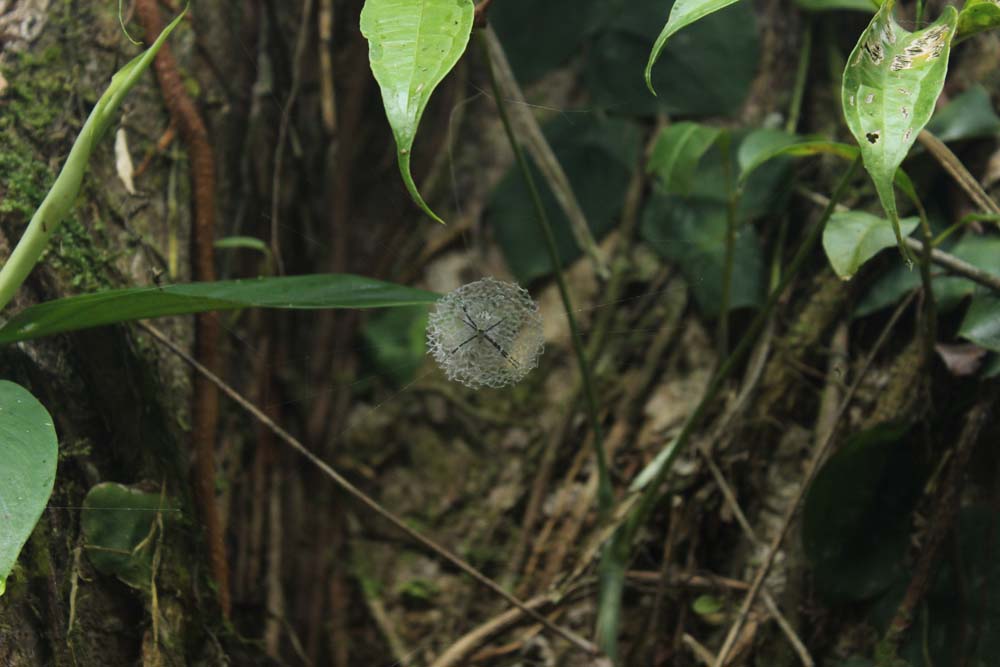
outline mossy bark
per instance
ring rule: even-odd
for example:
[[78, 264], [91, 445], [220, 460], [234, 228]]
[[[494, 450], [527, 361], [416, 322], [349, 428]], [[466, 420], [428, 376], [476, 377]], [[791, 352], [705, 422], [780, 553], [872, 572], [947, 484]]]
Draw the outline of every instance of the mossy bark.
[[[189, 494], [185, 371], [126, 327], [110, 327], [0, 349], [0, 377], [21, 383], [38, 397], [55, 419], [61, 449], [56, 482], [50, 504], [23, 551], [0, 602], [0, 665], [187, 664], [205, 660], [218, 665], [218, 642], [211, 636], [220, 625], [205, 572], [201, 529]], [[56, 174], [85, 117], [115, 71], [140, 50], [123, 36], [114, 3], [55, 2], [31, 3], [15, 1], [1, 20], [14, 16], [0, 44], [0, 256], [8, 255]], [[74, 210], [10, 307], [7, 315], [35, 302], [112, 286], [149, 284], [172, 264], [180, 269], [175, 279], [185, 279], [188, 218], [186, 164], [168, 155], [154, 161], [130, 194], [116, 170], [115, 131], [123, 129], [134, 162], [153, 150], [168, 122], [153, 75], [148, 73], [124, 103], [121, 123], [97, 147]], [[182, 514], [163, 534], [155, 597], [92, 569], [80, 523], [80, 507], [89, 488], [106, 481], [165, 490]], [[176, 39], [175, 48], [188, 60], [195, 49], [191, 29]], [[182, 340], [190, 337], [186, 325], [179, 323], [171, 333]]]

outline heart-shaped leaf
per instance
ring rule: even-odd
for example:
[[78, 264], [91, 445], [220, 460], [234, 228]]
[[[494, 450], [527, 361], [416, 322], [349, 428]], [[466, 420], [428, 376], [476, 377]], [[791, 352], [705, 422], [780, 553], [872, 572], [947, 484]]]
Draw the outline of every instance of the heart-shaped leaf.
[[57, 460], [57, 438], [51, 416], [32, 394], [22, 387], [9, 381], [0, 380], [0, 593], [21, 549], [31, 533], [46, 505], [54, 484]]
[[[839, 277], [844, 280], [849, 280], [866, 261], [882, 250], [895, 244], [892, 228], [887, 220], [862, 211], [834, 212], [825, 228], [823, 236], [823, 245], [831, 265]], [[900, 221], [903, 235], [907, 236], [915, 229], [919, 222], [919, 218], [911, 217]]]
[[673, 124], [667, 127], [659, 134], [647, 164], [647, 172], [656, 174], [660, 183], [667, 192], [685, 195], [690, 192], [695, 176], [695, 169], [700, 159], [720, 135], [721, 129], [706, 126], [692, 122], [686, 121]]
[[157, 542], [161, 537], [157, 532], [158, 515], [165, 520], [176, 518], [179, 512], [170, 500], [157, 493], [144, 492], [115, 483], [100, 483], [89, 490], [84, 500], [81, 516], [81, 526], [88, 558], [99, 572], [116, 576], [127, 585], [147, 591], [151, 589], [154, 556]]
[[958, 39], [963, 39], [980, 32], [990, 30], [1000, 26], [1000, 6], [993, 0], [967, 0], [964, 5], [959, 15], [958, 22]]
[[651, 80], [653, 67], [669, 38], [679, 30], [709, 15], [737, 2], [737, 0], [676, 0], [672, 8], [667, 21], [654, 44], [645, 69], [644, 76], [648, 88], [655, 96], [655, 92]]
[[453, 67], [466, 49], [471, 32], [474, 16], [473, 0], [366, 0], [360, 19], [361, 32], [369, 42], [369, 56], [371, 69], [380, 87], [387, 117], [397, 144], [397, 158], [403, 181], [412, 198], [427, 215], [439, 222], [443, 222], [423, 200], [413, 180], [410, 168], [411, 152], [420, 119], [434, 89]]
[[959, 331], [960, 336], [982, 347], [995, 352], [1000, 352], [1000, 299], [990, 295], [979, 295], [974, 298], [965, 315]]
[[[974, 85], [951, 101], [942, 109], [934, 115], [927, 127], [940, 141], [948, 142], [974, 138], [995, 137], [1000, 131], [1000, 119], [994, 110], [990, 95], [982, 85]], [[1000, 6], [995, 6], [1000, 12]]]
[[24, 310], [0, 328], [0, 344], [115, 323], [148, 318], [251, 307], [264, 307], [290, 309], [369, 308], [430, 304], [439, 297], [435, 293], [348, 274], [314, 274], [299, 276], [180, 284], [157, 287], [129, 288], [70, 297], [42, 303]]
[[893, 17], [894, 0], [886, 0], [862, 35], [850, 56], [843, 75], [842, 104], [848, 126], [859, 144], [864, 164], [874, 183], [883, 207], [891, 223], [900, 249], [909, 257], [902, 240], [893, 187], [896, 172], [920, 132], [929, 120], [943, 86], [958, 15], [954, 7], [946, 6], [938, 20], [923, 30], [911, 33], [900, 27]]
[[907, 546], [910, 524], [908, 517], [921, 486], [922, 474], [917, 458], [902, 442], [908, 430], [905, 426], [884, 424], [851, 436], [846, 444], [824, 464], [808, 491], [804, 502], [802, 538], [805, 553], [813, 565], [817, 587], [831, 598], [842, 600], [862, 600], [870, 598], [889, 587], [902, 570], [901, 560]]

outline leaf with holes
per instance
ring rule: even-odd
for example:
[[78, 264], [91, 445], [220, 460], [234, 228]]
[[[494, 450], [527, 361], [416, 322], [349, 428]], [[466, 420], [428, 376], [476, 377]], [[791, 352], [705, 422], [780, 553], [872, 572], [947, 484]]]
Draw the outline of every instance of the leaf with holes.
[[959, 41], [978, 33], [1000, 27], [1000, 6], [993, 0], [967, 0], [959, 13], [957, 30]]
[[660, 55], [668, 39], [679, 30], [711, 14], [733, 4], [738, 0], [676, 0], [671, 10], [667, 21], [655, 42], [647, 63], [644, 74], [647, 87], [654, 95], [656, 94], [651, 81], [653, 67]]
[[51, 416], [33, 395], [20, 385], [0, 379], [0, 593], [21, 549], [33, 530], [47, 503], [52, 490], [56, 472], [57, 456], [57, 438]]
[[684, 195], [689, 193], [694, 181], [697, 164], [705, 153], [719, 137], [721, 130], [696, 123], [687, 121], [673, 124], [663, 129], [658, 136], [647, 165], [647, 172], [656, 174], [660, 183], [667, 192]]
[[473, 0], [366, 0], [360, 19], [361, 32], [369, 42], [369, 56], [372, 72], [380, 87], [387, 117], [396, 140], [398, 165], [405, 185], [414, 201], [432, 219], [444, 223], [423, 200], [413, 180], [410, 168], [411, 152], [420, 119], [434, 89], [453, 67], [466, 49], [471, 32], [474, 16]]
[[953, 7], [947, 6], [938, 20], [923, 30], [911, 33], [900, 27], [893, 17], [894, 0], [886, 0], [862, 35], [850, 56], [843, 75], [842, 104], [848, 126], [859, 144], [864, 164], [874, 183], [883, 207], [892, 224], [898, 245], [905, 256], [909, 257], [902, 240], [893, 187], [896, 172], [920, 132], [930, 119], [944, 82], [958, 15]]
[[[835, 212], [830, 218], [823, 232], [823, 246], [831, 265], [839, 277], [844, 280], [849, 280], [865, 262], [882, 250], [895, 244], [891, 227], [886, 219], [861, 211]], [[912, 217], [899, 221], [903, 234], [907, 236], [917, 227], [920, 218]]]

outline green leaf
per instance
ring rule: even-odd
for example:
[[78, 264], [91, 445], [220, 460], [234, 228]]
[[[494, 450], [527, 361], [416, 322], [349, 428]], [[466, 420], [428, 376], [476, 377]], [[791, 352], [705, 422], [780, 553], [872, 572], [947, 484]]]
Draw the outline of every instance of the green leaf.
[[[942, 141], [948, 142], [974, 138], [995, 137], [1000, 131], [1000, 119], [995, 112], [988, 92], [979, 84], [973, 86], [954, 99], [932, 117], [926, 128]], [[991, 6], [998, 7], [991, 2]]]
[[974, 297], [966, 313], [959, 330], [959, 336], [993, 352], [1000, 352], [1000, 298], [985, 294]]
[[[823, 236], [823, 245], [831, 265], [839, 277], [844, 280], [849, 280], [866, 261], [882, 250], [896, 244], [892, 228], [887, 220], [861, 211], [834, 212], [825, 228]], [[919, 225], [919, 218], [913, 217], [899, 221], [904, 236], [908, 236]]]
[[692, 603], [691, 607], [694, 612], [701, 616], [705, 616], [717, 614], [725, 609], [725, 600], [710, 594], [701, 594]]
[[[595, 9], [604, 5], [608, 0], [516, 0], [506, 0], [491, 5], [489, 12], [489, 22], [499, 37], [515, 75], [521, 84], [531, 83], [582, 51], [582, 44], [591, 26], [591, 14]], [[525, 29], [530, 24], [531, 30]]]
[[967, 0], [964, 5], [958, 17], [958, 39], [961, 40], [978, 33], [1000, 27], [1000, 6], [992, 0]]
[[738, 0], [675, 0], [667, 21], [654, 44], [645, 68], [644, 75], [646, 84], [650, 92], [656, 94], [652, 81], [652, 69], [665, 45], [668, 39], [679, 30], [709, 15], [735, 3]]
[[802, 539], [806, 555], [814, 566], [817, 587], [830, 597], [843, 600], [861, 600], [869, 598], [887, 589], [901, 572], [910, 528], [909, 512], [919, 495], [921, 478], [913, 451], [901, 443], [908, 429], [897, 426], [879, 426], [853, 435], [843, 447], [826, 462], [808, 491], [804, 502]]
[[178, 509], [159, 493], [148, 493], [114, 483], [101, 483], [90, 489], [83, 502], [81, 521], [85, 552], [93, 565], [99, 572], [115, 576], [128, 585], [146, 591], [150, 591], [153, 558], [160, 535], [156, 527], [158, 514], [165, 522], [178, 516]]
[[[994, 507], [986, 503], [963, 506], [957, 518], [949, 527], [948, 555], [940, 559], [924, 598], [916, 609], [910, 630], [905, 636], [899, 650], [900, 663], [913, 667], [993, 667], [1000, 650], [1000, 561], [996, 556], [1000, 549], [1000, 522]], [[871, 612], [875, 627], [887, 628], [904, 594], [907, 578], [885, 596]]]
[[[613, 228], [638, 159], [640, 147], [638, 129], [635, 124], [619, 119], [601, 119], [594, 115], [581, 117], [561, 116], [546, 125], [543, 131], [578, 198], [594, 237], [599, 239]], [[516, 167], [512, 166], [492, 193], [487, 212], [487, 218], [510, 269], [521, 284], [551, 273], [552, 266], [530, 196]], [[566, 265], [581, 255], [572, 233], [566, 215], [530, 158], [529, 166], [538, 184], [544, 208], [552, 225], [560, 258]]]
[[893, 186], [896, 172], [918, 135], [930, 118], [944, 83], [958, 12], [951, 6], [946, 6], [937, 22], [913, 34], [900, 27], [893, 17], [894, 0], [886, 0], [862, 35], [850, 56], [843, 75], [842, 104], [848, 126], [860, 146], [864, 164], [874, 183], [881, 202], [893, 227], [898, 245], [905, 257], [911, 257], [903, 244]]
[[[862, 317], [892, 305], [904, 294], [918, 286], [920, 281], [918, 272], [910, 270], [900, 262], [883, 277], [876, 282], [858, 305], [854, 313], [854, 317]], [[955, 256], [983, 270], [1000, 276], [1000, 238], [967, 233], [956, 245], [945, 249]], [[934, 290], [939, 312], [943, 313], [955, 307], [964, 298], [975, 293], [982, 293], [986, 289], [965, 278], [954, 276], [934, 278]]]
[[21, 549], [32, 532], [51, 495], [56, 472], [58, 441], [51, 416], [36, 398], [22, 386], [0, 379], [0, 593]]
[[362, 333], [372, 360], [379, 373], [388, 377], [398, 386], [404, 386], [412, 380], [426, 355], [426, 334], [428, 311], [426, 307], [399, 307], [377, 313], [368, 320], [364, 326]]
[[871, 14], [878, 8], [878, 3], [870, 0], [796, 0], [796, 4], [801, 8], [808, 11], [821, 11], [848, 10], [861, 11]]
[[[722, 292], [722, 279], [725, 260], [726, 206], [720, 202], [702, 199], [686, 199], [671, 195], [655, 195], [642, 214], [640, 236], [660, 255], [677, 264], [691, 285], [694, 296], [701, 309], [709, 316], [718, 315]], [[757, 307], [762, 303], [765, 282], [764, 259], [759, 240], [753, 227], [749, 225], [742, 225], [737, 233], [734, 249], [733, 275], [739, 278], [733, 282], [730, 298], [730, 308]]]
[[660, 97], [651, 96], [638, 72], [644, 66], [660, 25], [665, 5], [663, 0], [634, 0], [619, 2], [607, 1], [615, 8], [589, 46], [585, 64], [585, 83], [594, 103], [612, 113], [647, 117], [662, 112], [675, 116], [721, 116], [735, 114], [741, 107], [758, 72], [759, 44], [755, 15], [750, 3], [738, 3], [691, 26], [671, 40], [663, 51], [653, 78]]
[[0, 308], [6, 306], [38, 260], [55, 230], [73, 208], [91, 154], [94, 148], [115, 118], [115, 113], [126, 95], [149, 66], [165, 41], [187, 12], [186, 8], [166, 26], [152, 45], [113, 75], [111, 82], [91, 112], [73, 145], [61, 171], [33, 216], [24, 234], [0, 271]]
[[745, 148], [742, 145], [739, 152], [740, 174], [739, 178], [741, 183], [751, 176], [758, 167], [775, 158], [784, 156], [793, 157], [808, 157], [824, 154], [829, 154], [849, 160], [858, 156], [858, 148], [847, 144], [823, 140], [797, 140], [791, 135], [769, 130], [769, 141], [758, 140]]
[[722, 130], [686, 121], [673, 124], [663, 129], [657, 138], [647, 165], [647, 172], [656, 174], [660, 183], [667, 192], [677, 194], [688, 194], [692, 187], [698, 162], [719, 136]]
[[17, 315], [0, 328], [0, 344], [35, 338], [47, 335], [139, 319], [250, 307], [264, 307], [290, 309], [369, 308], [430, 304], [439, 297], [434, 293], [349, 274], [317, 274], [313, 275], [181, 284], [160, 287], [119, 289], [49, 301], [28, 308]]
[[987, 360], [980, 372], [980, 377], [985, 378], [993, 378], [1000, 375], [1000, 354], [993, 353], [989, 355]]
[[380, 87], [387, 117], [396, 140], [398, 163], [403, 180], [412, 198], [427, 215], [438, 222], [443, 222], [424, 202], [413, 180], [410, 168], [411, 152], [420, 119], [434, 89], [453, 67], [466, 49], [473, 25], [474, 7], [472, 0], [366, 0], [360, 19], [361, 32], [369, 42], [369, 58], [372, 71]]
[[267, 244], [259, 238], [247, 236], [232, 236], [219, 239], [214, 242], [214, 247], [221, 249], [248, 249], [258, 251], [270, 259], [271, 251]]

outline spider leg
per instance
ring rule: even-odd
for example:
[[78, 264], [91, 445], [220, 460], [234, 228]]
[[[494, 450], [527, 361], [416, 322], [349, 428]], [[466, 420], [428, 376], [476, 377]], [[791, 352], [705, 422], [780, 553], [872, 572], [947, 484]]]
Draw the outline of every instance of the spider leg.
[[476, 324], [474, 319], [468, 312], [463, 302], [460, 306], [465, 315], [468, 319], [463, 321], [474, 330], [478, 332], [480, 331], [480, 327]]
[[470, 342], [476, 339], [479, 335], [478, 332], [464, 341], [459, 345], [449, 352], [449, 356], [455, 353], [460, 349]]
[[497, 343], [490, 337], [484, 334], [484, 338], [495, 347], [498, 352], [515, 368], [519, 368], [519, 365], [515, 359]]
[[490, 326], [481, 333], [485, 334], [488, 333], [494, 329], [502, 323], [507, 318], [502, 318]]

